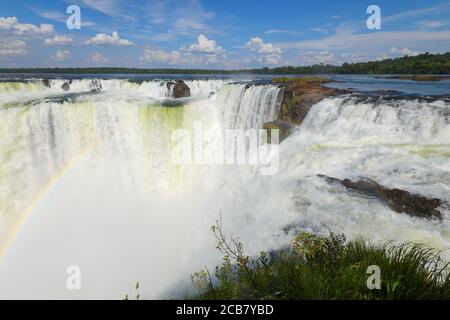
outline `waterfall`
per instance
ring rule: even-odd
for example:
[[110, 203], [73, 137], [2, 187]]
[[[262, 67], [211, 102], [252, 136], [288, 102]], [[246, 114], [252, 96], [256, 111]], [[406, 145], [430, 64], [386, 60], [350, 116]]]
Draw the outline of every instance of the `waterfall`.
[[[60, 87], [69, 80], [50, 80], [50, 88], [37, 79], [26, 82], [0, 82], [0, 245], [6, 250], [0, 264], [0, 297], [63, 298], [122, 298], [133, 291], [135, 282], [140, 281], [143, 299], [167, 297], [167, 290], [189, 282], [189, 275], [205, 266], [220, 264], [220, 254], [215, 251], [209, 228], [222, 213], [226, 234], [241, 238], [249, 255], [287, 245], [296, 231], [330, 232], [343, 233], [350, 238], [361, 236], [373, 241], [424, 241], [448, 253], [450, 244], [448, 211], [442, 222], [423, 220], [396, 213], [377, 201], [328, 184], [316, 175], [323, 174], [341, 178], [369, 177], [385, 185], [450, 201], [450, 143], [450, 105], [442, 100], [430, 102], [416, 100], [366, 101], [350, 96], [326, 99], [312, 106], [304, 121], [280, 146], [279, 174], [263, 177], [251, 165], [228, 165], [176, 164], [172, 162], [173, 133], [180, 129], [194, 135], [196, 122], [217, 132], [228, 129], [260, 129], [264, 123], [277, 118], [282, 96], [280, 87], [222, 80], [185, 80], [193, 96], [179, 101], [170, 98], [166, 80], [131, 81], [124, 79], [101, 80], [102, 91], [91, 93], [90, 80], [73, 80], [67, 93]], [[83, 291], [69, 291], [64, 285], [66, 268], [72, 264], [81, 266], [83, 275]], [[178, 102], [168, 107], [162, 107], [167, 100]], [[290, 233], [282, 230], [286, 226], [294, 226]]]
[[450, 103], [440, 100], [430, 102], [415, 100], [395, 100], [361, 101], [356, 97], [326, 99], [314, 106], [308, 114], [301, 128], [306, 133], [313, 133], [316, 138], [328, 139], [332, 138], [336, 141], [346, 141], [350, 144], [356, 140], [361, 140], [373, 143], [384, 143], [437, 144], [448, 144], [450, 135]]
[[[75, 93], [91, 92], [93, 81], [100, 83], [103, 92], [119, 92], [129, 94], [134, 92], [140, 96], [145, 96], [155, 98], [169, 98], [173, 97], [173, 92], [171, 92], [167, 84], [173, 81], [165, 80], [154, 80], [132, 81], [125, 79], [109, 79], [105, 80], [95, 79], [90, 80], [86, 79], [76, 79], [72, 80], [62, 79], [53, 79], [48, 81], [48, 87], [44, 84], [43, 80], [32, 80], [16, 82], [6, 81], [0, 83], [0, 102], [6, 102], [6, 99], [16, 98], [20, 99], [24, 96], [41, 97], [50, 94]], [[203, 98], [208, 98], [211, 94], [219, 92], [226, 83], [232, 82], [228, 80], [186, 80], [185, 82], [190, 88], [192, 97]], [[68, 84], [69, 88], [66, 93], [62, 88], [64, 84]]]
[[241, 129], [258, 128], [262, 128], [264, 122], [274, 120], [277, 116], [280, 106], [282, 96], [280, 92], [282, 90], [275, 86], [251, 86], [244, 84], [228, 84], [223, 87], [216, 99], [216, 104], [220, 110], [222, 120], [226, 128], [237, 128]]
[[185, 82], [189, 87], [191, 91], [191, 95], [195, 96], [208, 97], [212, 94], [218, 92], [222, 89], [225, 84], [233, 82], [230, 80], [206, 80], [208, 81], [202, 80], [186, 80]]

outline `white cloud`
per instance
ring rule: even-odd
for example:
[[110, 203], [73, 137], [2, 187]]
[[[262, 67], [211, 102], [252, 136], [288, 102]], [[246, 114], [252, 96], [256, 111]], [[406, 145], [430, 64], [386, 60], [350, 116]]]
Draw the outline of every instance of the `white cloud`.
[[421, 20], [415, 23], [420, 28], [428, 29], [432, 29], [442, 27], [448, 24], [448, 22], [447, 21], [439, 20]]
[[312, 50], [323, 51], [328, 50], [350, 52], [366, 51], [371, 52], [389, 51], [393, 47], [413, 47], [422, 51], [427, 51], [431, 48], [435, 50], [449, 51], [450, 47], [450, 31], [438, 31], [434, 32], [416, 31], [385, 31], [381, 32], [374, 32], [361, 34], [349, 33], [337, 33], [331, 36], [319, 39], [291, 42], [278, 43], [277, 45], [282, 48], [295, 48], [303, 50]]
[[411, 56], [415, 56], [420, 54], [419, 52], [410, 50], [410, 49], [406, 47], [400, 48], [392, 47], [390, 50], [390, 52], [391, 54], [404, 56], [406, 55]]
[[181, 61], [181, 56], [180, 52], [176, 51], [165, 51], [159, 48], [155, 48], [149, 46], [144, 49], [143, 55], [139, 58], [141, 61], [150, 62], [164, 63], [165, 62], [171, 64], [175, 64]]
[[24, 41], [20, 40], [0, 40], [0, 57], [9, 57], [22, 56], [26, 54], [27, 52], [26, 48], [26, 44]]
[[208, 26], [205, 24], [197, 20], [185, 17], [184, 18], [180, 18], [176, 20], [174, 24], [175, 30], [177, 30], [181, 33], [185, 33], [184, 30], [192, 30], [196, 31], [201, 30], [207, 30]]
[[50, 24], [42, 24], [39, 26], [31, 24], [20, 23], [16, 17], [0, 17], [0, 32], [6, 32], [11, 35], [22, 36], [33, 36], [50, 34], [54, 32], [54, 27]]
[[125, 39], [120, 38], [118, 33], [117, 31], [113, 31], [111, 36], [107, 34], [101, 33], [98, 34], [94, 37], [85, 42], [87, 43], [85, 44], [101, 45], [118, 46], [133, 46], [134, 44], [132, 41]]
[[415, 17], [415, 16], [427, 14], [437, 14], [448, 11], [450, 10], [450, 2], [445, 2], [440, 4], [426, 8], [412, 10], [389, 16], [383, 17], [383, 22], [389, 22], [401, 20], [407, 18]]
[[52, 56], [53, 59], [60, 62], [65, 61], [70, 57], [70, 52], [67, 50], [57, 50], [54, 56]]
[[56, 35], [52, 38], [51, 38], [45, 40], [45, 45], [51, 46], [56, 45], [66, 45], [70, 44], [74, 42], [72, 38], [68, 36], [60, 35]]
[[113, 0], [83, 0], [83, 3], [93, 9], [105, 14], [113, 16], [119, 15], [120, 11], [119, 4], [117, 1]]
[[213, 40], [211, 40], [202, 34], [198, 37], [197, 42], [187, 47], [182, 47], [178, 50], [167, 51], [160, 48], [149, 46], [144, 47], [143, 55], [138, 58], [142, 62], [146, 62], [156, 64], [170, 65], [191, 66], [199, 67], [211, 64], [219, 64], [223, 65], [228, 63], [226, 51]]
[[278, 47], [277, 47], [270, 43], [265, 43], [261, 38], [257, 37], [252, 37], [245, 47], [250, 50], [258, 54], [257, 61], [262, 64], [280, 64], [282, 60], [281, 57], [282, 50]]
[[320, 51], [315, 51], [303, 51], [298, 54], [299, 61], [294, 61], [293, 64], [304, 66], [319, 64], [340, 65], [346, 62], [350, 63], [365, 62], [363, 61], [373, 60], [366, 53], [358, 52], [348, 53], [350, 52], [332, 52], [328, 50]]
[[[58, 22], [66, 24], [66, 23], [68, 16], [59, 11], [49, 11], [33, 8], [32, 10], [37, 14], [44, 18]], [[91, 21], [87, 21], [84, 17], [81, 21], [81, 26], [84, 27], [88, 27], [93, 26], [96, 24], [95, 23]]]
[[265, 55], [270, 54], [281, 54], [281, 49], [277, 47], [270, 43], [265, 43], [262, 39], [258, 37], [255, 37], [250, 39], [250, 41], [246, 44], [246, 48], [250, 49], [250, 50], [258, 53], [259, 54]]
[[208, 39], [205, 35], [201, 34], [202, 35], [199, 35], [197, 39], [197, 43], [191, 45], [187, 48], [182, 48], [183, 52], [184, 51], [195, 53], [200, 53], [215, 54], [224, 53], [225, 51], [224, 49], [216, 44], [216, 41]]
[[316, 27], [314, 28], [310, 28], [309, 30], [314, 32], [321, 33], [329, 33], [328, 30], [324, 29], [325, 28]]
[[164, 1], [149, 1], [143, 6], [141, 8], [147, 16], [151, 24], [161, 29], [176, 35], [191, 35], [198, 32], [219, 33], [215, 28], [206, 24], [206, 22], [214, 17], [214, 13], [204, 9], [200, 0], [185, 0], [181, 1], [177, 0], [166, 0]]
[[286, 30], [280, 29], [272, 29], [265, 32], [267, 34], [280, 34], [297, 35], [302, 35], [305, 33], [301, 31]]
[[90, 60], [90, 61], [95, 63], [98, 64], [106, 64], [104, 63], [108, 62], [108, 58], [107, 58], [101, 54], [97, 52], [95, 52], [91, 55]]
[[301, 62], [302, 65], [325, 64], [332, 64], [336, 63], [336, 58], [334, 54], [328, 51], [308, 51], [306, 52], [301, 52], [299, 55]]

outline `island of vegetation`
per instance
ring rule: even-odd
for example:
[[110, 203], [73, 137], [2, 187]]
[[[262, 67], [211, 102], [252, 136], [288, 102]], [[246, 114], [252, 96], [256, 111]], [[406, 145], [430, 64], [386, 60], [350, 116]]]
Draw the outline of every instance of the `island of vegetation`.
[[287, 66], [271, 68], [266, 67], [264, 68], [235, 70], [201, 69], [183, 69], [161, 68], [154, 69], [124, 68], [119, 67], [111, 68], [0, 68], [0, 73], [42, 73], [65, 74], [199, 74], [206, 75], [219, 74], [223, 75], [232, 74], [277, 74], [281, 75], [286, 74], [406, 74], [410, 75], [423, 74], [450, 75], [450, 52], [442, 54], [432, 54], [427, 52], [416, 56], [407, 56], [399, 58], [381, 60], [357, 63], [345, 63], [341, 66], [325, 64], [317, 64], [309, 66]]

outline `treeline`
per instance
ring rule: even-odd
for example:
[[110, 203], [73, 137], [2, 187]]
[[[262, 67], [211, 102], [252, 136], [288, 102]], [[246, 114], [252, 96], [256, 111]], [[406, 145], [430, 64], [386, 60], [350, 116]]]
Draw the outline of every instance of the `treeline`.
[[427, 52], [423, 54], [415, 56], [407, 56], [399, 58], [357, 63], [345, 63], [341, 66], [319, 64], [301, 67], [287, 66], [272, 68], [247, 69], [241, 70], [183, 69], [160, 68], [156, 69], [124, 68], [1, 68], [0, 73], [51, 73], [55, 74], [59, 73], [64, 74], [193, 74], [206, 74], [210, 75], [219, 74], [225, 75], [230, 74], [317, 74], [450, 74], [450, 52], [443, 54], [431, 54]]

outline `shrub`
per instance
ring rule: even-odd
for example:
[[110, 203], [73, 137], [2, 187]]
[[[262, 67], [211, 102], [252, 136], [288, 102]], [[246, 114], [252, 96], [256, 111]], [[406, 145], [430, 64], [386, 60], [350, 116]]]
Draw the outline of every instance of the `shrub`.
[[[205, 299], [362, 299], [450, 299], [450, 290], [449, 267], [441, 258], [438, 251], [424, 245], [411, 243], [375, 245], [361, 239], [347, 241], [343, 235], [320, 236], [308, 233], [299, 234], [288, 248], [267, 253], [263, 252], [257, 257], [253, 258], [245, 255], [242, 243], [235, 239], [225, 237], [220, 220], [212, 228], [218, 244], [217, 248], [224, 254], [223, 263], [216, 268], [214, 276], [206, 269], [193, 275], [192, 280], [198, 290], [198, 295], [194, 298]], [[378, 265], [381, 271], [381, 288], [370, 290], [367, 285], [367, 280], [370, 275], [366, 273], [369, 265]]]

